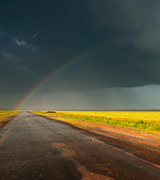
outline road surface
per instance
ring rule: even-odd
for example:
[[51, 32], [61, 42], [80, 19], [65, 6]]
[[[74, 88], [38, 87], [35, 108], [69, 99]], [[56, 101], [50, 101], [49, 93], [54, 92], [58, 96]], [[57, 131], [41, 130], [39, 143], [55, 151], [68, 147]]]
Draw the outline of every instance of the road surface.
[[125, 180], [133, 179], [138, 180], [156, 180], [160, 179], [160, 157], [159, 144], [151, 146], [151, 144], [146, 142], [144, 144], [140, 142], [139, 143], [119, 136], [115, 137], [110, 133], [103, 134], [81, 130], [74, 128], [70, 125], [53, 120], [48, 119], [44, 117], [32, 114], [28, 112], [23, 112], [19, 114], [6, 125], [0, 129], [0, 180], [9, 180], [13, 179], [22, 180], [42, 179], [51, 180], [108, 180], [116, 179]]

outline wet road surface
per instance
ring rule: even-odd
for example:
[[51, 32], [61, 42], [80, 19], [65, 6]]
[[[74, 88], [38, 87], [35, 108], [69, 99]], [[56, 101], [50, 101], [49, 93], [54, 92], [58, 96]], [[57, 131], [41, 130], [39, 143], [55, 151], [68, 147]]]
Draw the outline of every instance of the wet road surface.
[[123, 179], [130, 180], [128, 179], [143, 180], [156, 180], [160, 179], [160, 155], [159, 146], [153, 146], [136, 142], [121, 138], [114, 138], [113, 134], [104, 135], [104, 133], [98, 133], [75, 129], [70, 125], [56, 121], [47, 119], [47, 118], [32, 114], [28, 112], [23, 112], [18, 115], [0, 130], [0, 180], [9, 180], [13, 179], [22, 180], [42, 179], [51, 180], [101, 180]]

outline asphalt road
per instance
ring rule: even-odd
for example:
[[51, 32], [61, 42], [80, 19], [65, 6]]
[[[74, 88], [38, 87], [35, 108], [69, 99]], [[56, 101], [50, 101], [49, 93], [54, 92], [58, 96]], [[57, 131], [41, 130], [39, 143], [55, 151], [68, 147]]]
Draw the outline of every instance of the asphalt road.
[[13, 179], [22, 180], [43, 179], [52, 180], [100, 180], [123, 179], [130, 180], [128, 179], [143, 180], [156, 180], [160, 179], [160, 152], [158, 147], [140, 143], [121, 138], [115, 138], [110, 135], [96, 134], [92, 132], [76, 129], [69, 125], [54, 120], [50, 120], [44, 117], [34, 115], [28, 112], [23, 112], [18, 115], [6, 125], [0, 129], [0, 180], [9, 180]]

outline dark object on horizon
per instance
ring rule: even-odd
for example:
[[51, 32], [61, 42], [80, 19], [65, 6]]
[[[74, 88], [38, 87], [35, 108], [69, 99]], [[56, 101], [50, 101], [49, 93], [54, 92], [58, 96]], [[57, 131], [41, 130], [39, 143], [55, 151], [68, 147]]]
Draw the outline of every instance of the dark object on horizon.
[[46, 113], [57, 113], [54, 111], [49, 111]]

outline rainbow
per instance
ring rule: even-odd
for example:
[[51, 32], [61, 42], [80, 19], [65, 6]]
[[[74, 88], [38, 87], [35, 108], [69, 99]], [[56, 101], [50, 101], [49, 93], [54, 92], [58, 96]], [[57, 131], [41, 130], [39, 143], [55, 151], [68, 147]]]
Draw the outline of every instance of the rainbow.
[[33, 88], [29, 93], [25, 96], [24, 97], [14, 109], [14, 110], [18, 110], [22, 109], [25, 104], [32, 98], [39, 89], [43, 86], [54, 76], [60, 72], [64, 69], [68, 67], [69, 65], [82, 59], [83, 58], [87, 57], [87, 56], [92, 54], [96, 52], [101, 49], [106, 48], [108, 46], [119, 43], [120, 42], [121, 42], [127, 38], [123, 38], [116, 40], [108, 42], [103, 45], [90, 50], [85, 52], [74, 58], [70, 60], [66, 63], [59, 67], [59, 68], [52, 72], [48, 75]]

